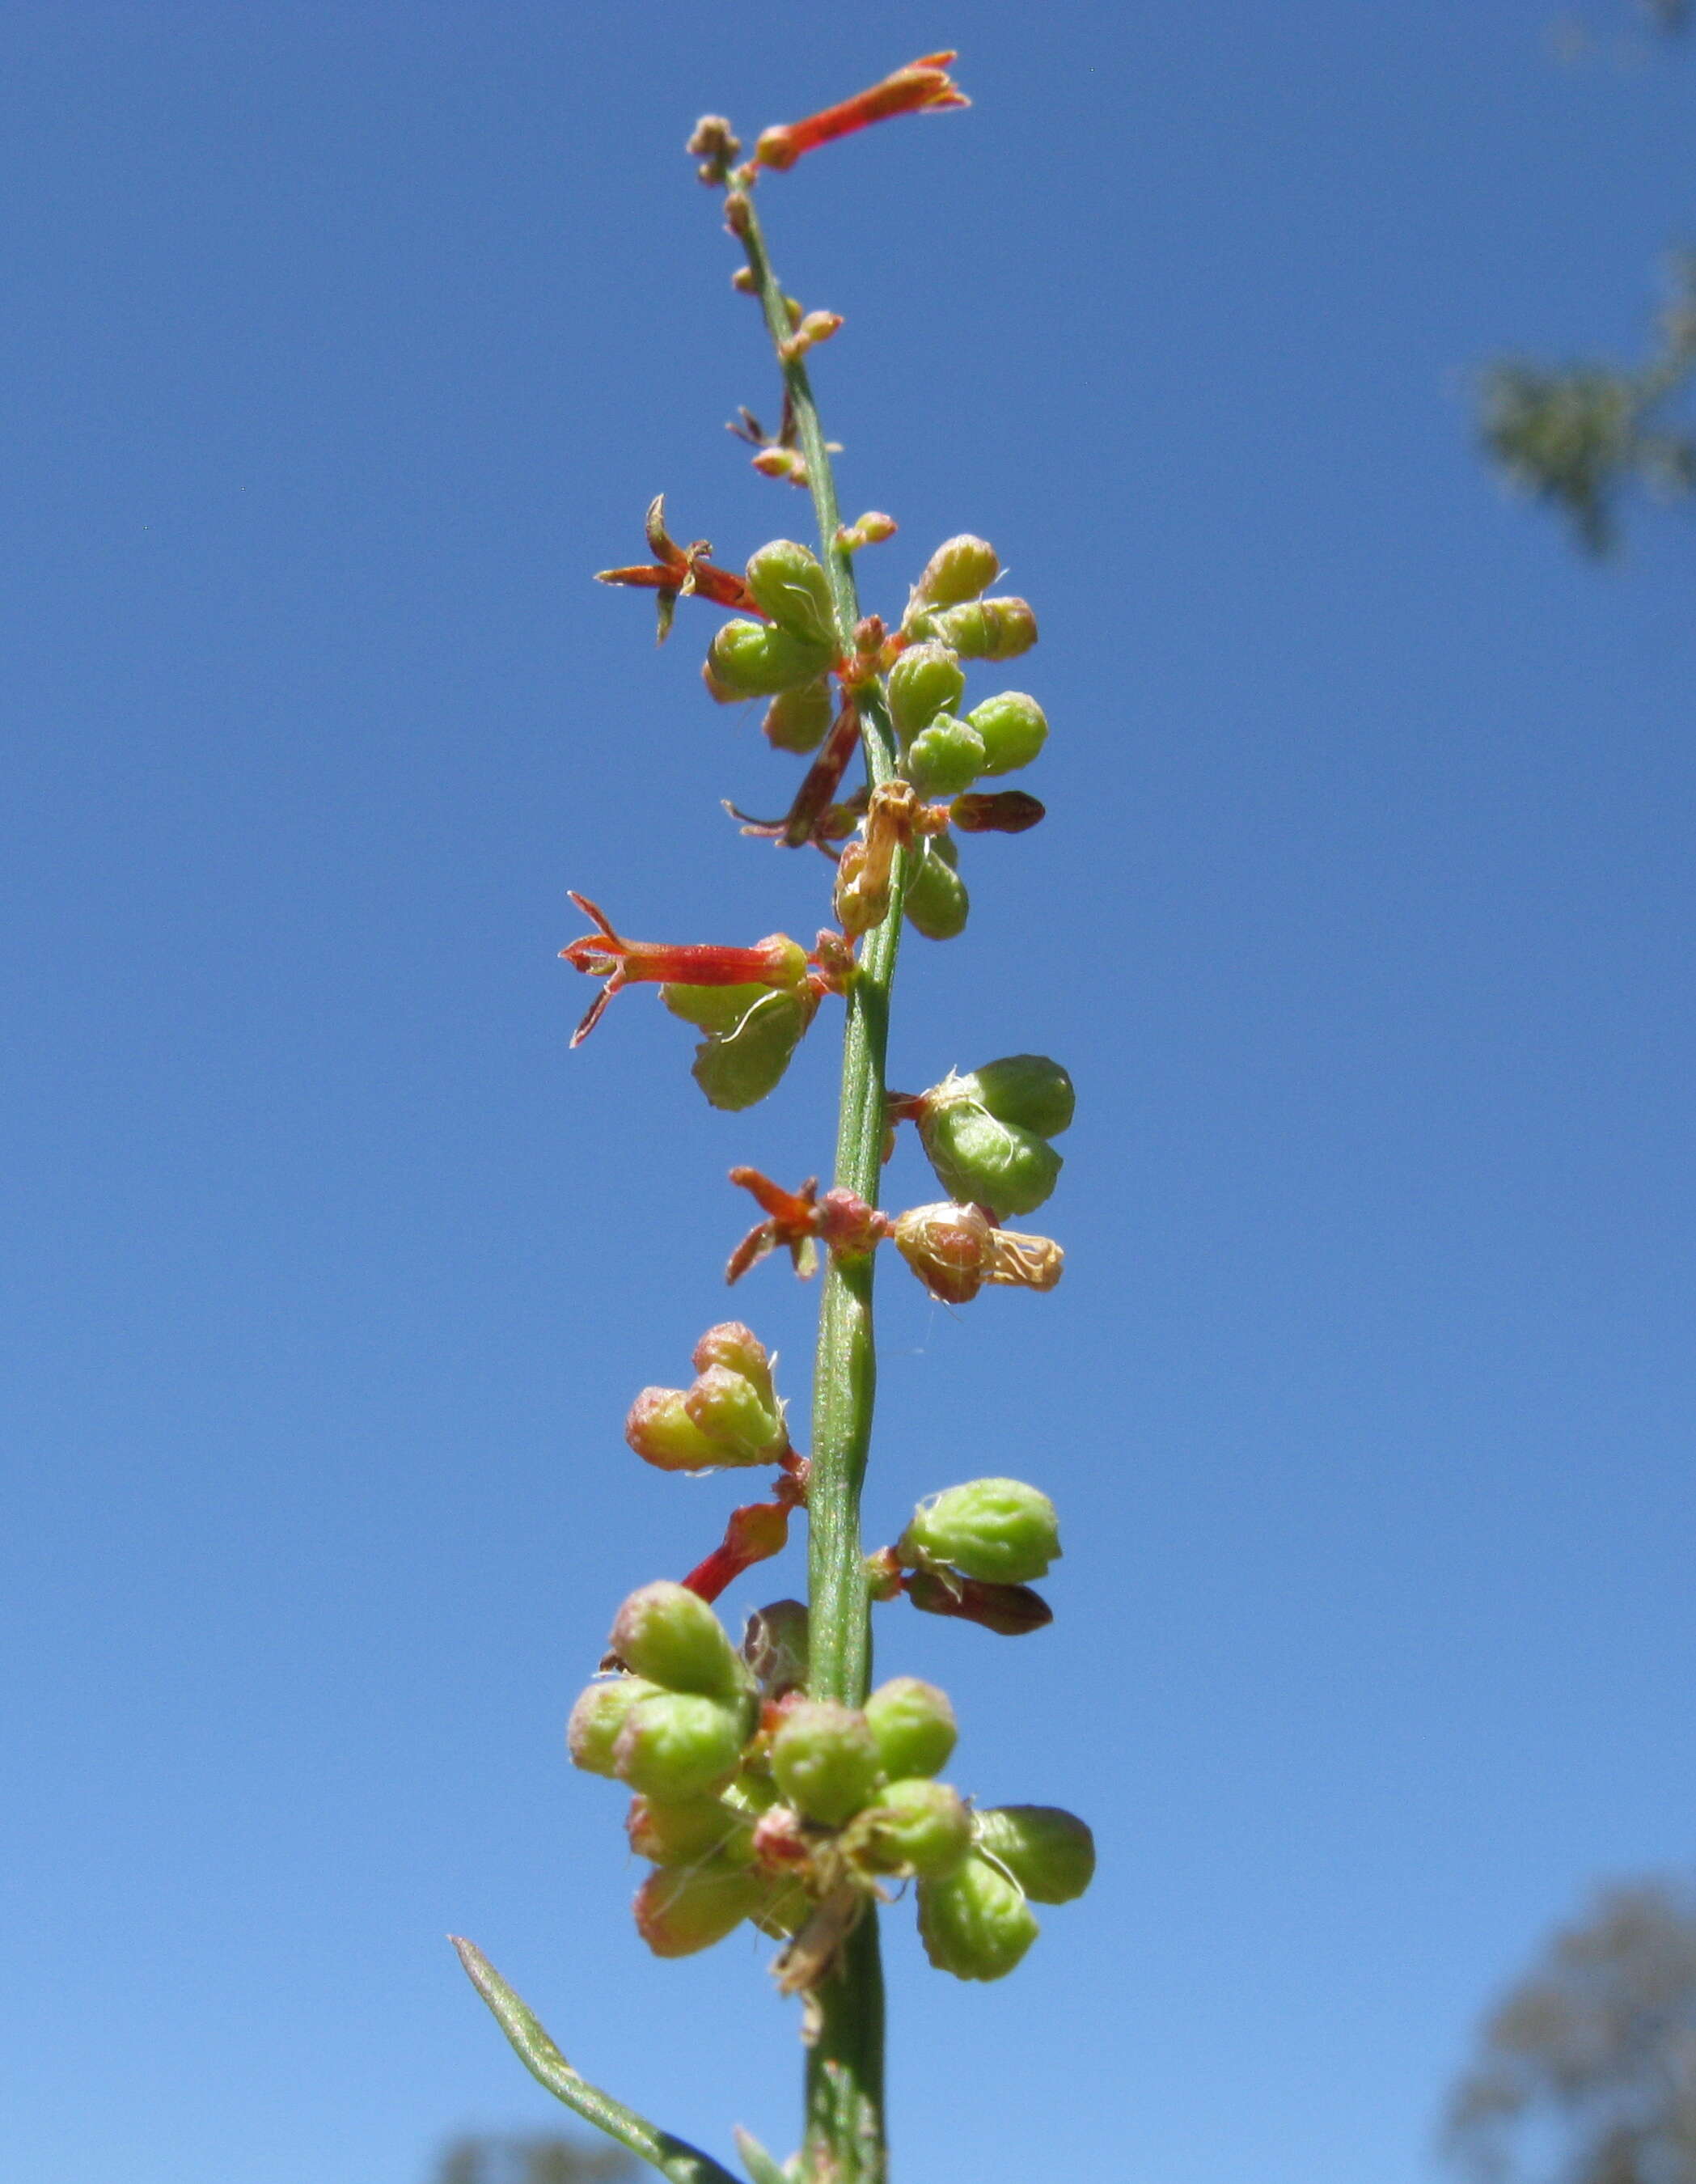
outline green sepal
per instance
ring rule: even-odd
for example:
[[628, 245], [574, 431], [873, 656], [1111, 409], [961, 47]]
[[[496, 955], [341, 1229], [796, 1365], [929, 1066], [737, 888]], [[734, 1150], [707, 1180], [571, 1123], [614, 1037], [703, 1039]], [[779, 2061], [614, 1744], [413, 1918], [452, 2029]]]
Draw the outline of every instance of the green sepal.
[[757, 697], [771, 697], [817, 680], [831, 664], [834, 649], [775, 626], [738, 619], [723, 624], [712, 639], [703, 673], [710, 694], [720, 703], [738, 702]]
[[690, 1072], [711, 1106], [722, 1111], [741, 1112], [768, 1095], [781, 1081], [817, 1010], [817, 999], [810, 991], [799, 994], [766, 989], [727, 1032], [712, 1034], [698, 1045]]
[[772, 699], [762, 722], [763, 732], [772, 748], [798, 755], [807, 755], [818, 748], [831, 724], [835, 710], [832, 690], [827, 679], [820, 679], [779, 694]]
[[1005, 692], [981, 701], [965, 716], [981, 740], [986, 755], [981, 771], [987, 776], [1002, 776], [1032, 763], [1043, 749], [1048, 732], [1044, 712], [1034, 699], [1021, 692]]
[[1020, 1888], [996, 1867], [974, 1852], [953, 1872], [939, 1879], [921, 1880], [917, 1888], [920, 1933], [931, 1965], [964, 1980], [991, 1981], [1013, 1971], [1041, 1930]]
[[951, 1702], [940, 1688], [913, 1676], [890, 1678], [870, 1694], [864, 1707], [886, 1775], [892, 1779], [934, 1776], [947, 1764], [957, 1742], [958, 1729]]
[[954, 1101], [922, 1112], [918, 1127], [928, 1158], [944, 1190], [955, 1202], [982, 1204], [1002, 1220], [1031, 1213], [1053, 1194], [1062, 1165], [1062, 1157], [1037, 1133], [1004, 1121], [976, 1104]]
[[756, 604], [784, 631], [815, 646], [835, 650], [834, 611], [826, 573], [813, 552], [798, 542], [779, 539], [761, 546], [746, 564], [746, 584]]
[[568, 1748], [573, 1764], [582, 1769], [610, 1779], [616, 1779], [615, 1745], [631, 1710], [640, 1699], [656, 1694], [660, 1686], [639, 1675], [622, 1674], [608, 1680], [592, 1683], [578, 1696], [566, 1728]]
[[1057, 1513], [1048, 1496], [1024, 1482], [997, 1476], [967, 1482], [927, 1497], [919, 1504], [897, 1548], [904, 1563], [918, 1566], [948, 1566], [969, 1578], [997, 1584], [1023, 1585], [1044, 1575], [1060, 1554]]
[[951, 712], [965, 691], [965, 678], [955, 651], [942, 643], [921, 643], [908, 647], [895, 661], [888, 674], [887, 692], [891, 714], [904, 744], [923, 730], [939, 713]]
[[877, 1747], [865, 1713], [832, 1702], [802, 1700], [786, 1709], [770, 1739], [770, 1765], [786, 1799], [807, 1818], [828, 1826], [840, 1826], [870, 1799], [881, 1772]]
[[974, 725], [947, 713], [940, 713], [913, 738], [902, 765], [904, 774], [922, 795], [949, 799], [968, 788], [986, 766], [986, 744]]
[[1095, 1872], [1096, 1857], [1093, 1832], [1083, 1820], [1063, 1808], [1032, 1805], [985, 1809], [976, 1815], [976, 1839], [981, 1849], [1004, 1864], [1031, 1899], [1045, 1903], [1061, 1904], [1082, 1896]]
[[928, 1096], [938, 1100], [946, 1096], [973, 1100], [1002, 1120], [1050, 1139], [1070, 1127], [1075, 1113], [1075, 1089], [1064, 1067], [1046, 1056], [1021, 1054], [998, 1058], [960, 1077], [952, 1076]]
[[727, 1782], [737, 1769], [749, 1727], [747, 1710], [702, 1695], [663, 1690], [637, 1701], [629, 1710], [614, 1749], [616, 1775], [634, 1791], [669, 1803], [684, 1801], [715, 1790]]
[[970, 895], [957, 870], [957, 851], [948, 836], [929, 838], [909, 878], [904, 896], [904, 911], [915, 929], [927, 939], [942, 941], [957, 937], [965, 928], [970, 912]]

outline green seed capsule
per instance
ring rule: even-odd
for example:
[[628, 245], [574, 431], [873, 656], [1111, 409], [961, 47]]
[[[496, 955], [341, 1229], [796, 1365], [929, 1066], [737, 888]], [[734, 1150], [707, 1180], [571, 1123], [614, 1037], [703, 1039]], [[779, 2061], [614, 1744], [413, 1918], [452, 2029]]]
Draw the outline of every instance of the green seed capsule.
[[815, 997], [765, 989], [730, 1032], [711, 1035], [698, 1046], [691, 1072], [711, 1105], [722, 1111], [741, 1112], [765, 1097], [781, 1079], [817, 1009]]
[[904, 744], [929, 725], [940, 712], [951, 711], [965, 692], [965, 678], [955, 652], [942, 644], [923, 643], [911, 646], [901, 654], [890, 671], [887, 687], [891, 714]]
[[777, 1408], [771, 1371], [771, 1361], [764, 1345], [744, 1323], [720, 1323], [705, 1331], [695, 1346], [691, 1362], [698, 1373], [715, 1365], [726, 1367], [753, 1383], [769, 1409]]
[[1068, 1073], [1059, 1063], [1044, 1056], [1015, 1055], [987, 1063], [962, 1077], [951, 1077], [930, 1096], [936, 1099], [946, 1095], [976, 1102], [1002, 1120], [1050, 1139], [1070, 1127], [1075, 1111], [1075, 1092]]
[[1015, 657], [1028, 650], [1038, 639], [1033, 611], [1021, 598], [983, 599], [925, 616], [922, 622], [926, 637], [950, 646], [963, 657], [1001, 660]]
[[1004, 1864], [1030, 1898], [1046, 1903], [1063, 1903], [1083, 1895], [1094, 1875], [1096, 1856], [1092, 1830], [1080, 1818], [1061, 1808], [1025, 1805], [982, 1810], [976, 1816], [976, 1838], [980, 1847]]
[[726, 986], [707, 986], [664, 983], [658, 989], [662, 1003], [672, 1014], [715, 1035], [732, 1035], [754, 1007], [775, 989], [763, 984], [748, 983]]
[[815, 646], [834, 650], [835, 630], [832, 604], [826, 571], [806, 546], [787, 540], [776, 540], [759, 548], [746, 566], [746, 582], [756, 603], [781, 629]]
[[934, 552], [914, 588], [909, 605], [944, 608], [979, 598], [999, 572], [998, 555], [987, 542], [967, 533], [948, 539]]
[[881, 1770], [877, 1747], [865, 1715], [859, 1711], [827, 1701], [801, 1701], [787, 1710], [770, 1741], [770, 1763], [778, 1785], [790, 1802], [808, 1818], [829, 1826], [840, 1826], [866, 1803], [874, 1792]]
[[832, 694], [829, 682], [821, 679], [780, 694], [770, 704], [762, 722], [764, 733], [773, 748], [801, 755], [817, 749], [835, 716]]
[[681, 1802], [718, 1788], [737, 1771], [746, 1738], [748, 1717], [745, 1710], [703, 1696], [664, 1690], [642, 1698], [631, 1707], [613, 1749], [616, 1775], [634, 1791], [665, 1802]]
[[738, 619], [725, 623], [715, 635], [703, 672], [710, 692], [720, 702], [735, 702], [756, 697], [770, 697], [817, 680], [831, 663], [831, 648], [798, 636], [787, 629]]
[[1042, 1136], [1004, 1122], [975, 1105], [952, 1101], [923, 1112], [918, 1126], [927, 1156], [942, 1184], [954, 1201], [985, 1205], [1001, 1220], [1030, 1213], [1052, 1195], [1063, 1162]]
[[752, 1858], [752, 1825], [745, 1817], [731, 1813], [714, 1798], [695, 1798], [671, 1803], [639, 1796], [633, 1800], [625, 1825], [631, 1851], [660, 1866], [683, 1866], [714, 1860], [724, 1865], [746, 1864]]
[[967, 718], [983, 742], [986, 755], [981, 772], [993, 777], [1005, 774], [1031, 763], [1042, 751], [1048, 731], [1043, 709], [1027, 694], [1009, 692], [987, 699], [972, 709]]
[[983, 739], [973, 725], [947, 713], [940, 713], [912, 740], [904, 761], [904, 772], [922, 795], [948, 799], [969, 788], [986, 766], [986, 746]]
[[905, 916], [915, 930], [928, 939], [941, 941], [957, 937], [965, 928], [970, 911], [970, 896], [955, 866], [957, 853], [946, 836], [928, 839], [907, 883], [904, 899]]
[[854, 1858], [866, 1871], [938, 1878], [958, 1869], [972, 1848], [973, 1816], [956, 1791], [944, 1783], [929, 1779], [902, 1779], [888, 1782], [854, 1824]]
[[660, 1580], [639, 1589], [623, 1602], [610, 1634], [609, 1647], [630, 1669], [673, 1692], [697, 1694], [725, 1702], [740, 1702], [751, 1688], [747, 1670], [713, 1608], [695, 1592], [678, 1583]]
[[646, 1462], [664, 1471], [694, 1473], [720, 1467], [727, 1461], [721, 1449], [706, 1437], [687, 1414], [684, 1390], [652, 1387], [642, 1390], [631, 1409], [626, 1423], [626, 1438], [631, 1449]]
[[960, 1485], [927, 1498], [919, 1505], [898, 1549], [904, 1561], [949, 1565], [968, 1577], [992, 1582], [1019, 1585], [1043, 1576], [1060, 1554], [1056, 1511], [1049, 1498], [1034, 1487], [1010, 1479], [990, 1478]]
[[697, 1868], [661, 1869], [649, 1875], [637, 1894], [634, 1908], [637, 1929], [651, 1950], [661, 1958], [676, 1958], [698, 1952], [723, 1939], [759, 1907], [768, 1892], [768, 1884], [748, 1869], [710, 1864]]
[[684, 1397], [688, 1417], [720, 1451], [720, 1462], [737, 1465], [758, 1465], [776, 1462], [788, 1445], [788, 1435], [780, 1407], [766, 1401], [755, 1383], [727, 1366], [712, 1365], [698, 1375]]
[[931, 1964], [964, 1980], [992, 1981], [1012, 1972], [1038, 1935], [1038, 1924], [1019, 1887], [982, 1858], [972, 1854], [952, 1873], [940, 1879], [920, 1881], [917, 1889], [920, 1932]]
[[574, 1704], [566, 1733], [571, 1762], [583, 1770], [609, 1778], [615, 1778], [614, 1747], [630, 1711], [639, 1699], [656, 1695], [659, 1687], [640, 1676], [623, 1675], [589, 1685]]
[[904, 1676], [888, 1680], [870, 1694], [865, 1708], [885, 1774], [892, 1779], [936, 1775], [946, 1765], [957, 1741], [958, 1731], [954, 1713], [947, 1695], [936, 1686], [915, 1677]]

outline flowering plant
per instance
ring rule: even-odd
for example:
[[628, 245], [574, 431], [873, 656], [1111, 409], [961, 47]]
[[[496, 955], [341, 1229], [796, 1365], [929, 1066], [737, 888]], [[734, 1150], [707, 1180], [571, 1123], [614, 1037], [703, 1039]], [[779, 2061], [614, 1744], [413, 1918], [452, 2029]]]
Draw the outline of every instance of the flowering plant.
[[[737, 2134], [753, 2184], [880, 2184], [887, 2174], [878, 1913], [909, 1883], [931, 1964], [960, 1980], [994, 1980], [1012, 1973], [1038, 1934], [1032, 1906], [1074, 1899], [1091, 1881], [1094, 1846], [1081, 1819], [1042, 1804], [978, 1808], [943, 1779], [958, 1732], [946, 1694], [909, 1674], [871, 1685], [871, 1612], [895, 1600], [1015, 1637], [1052, 1619], [1035, 1584], [1060, 1556], [1056, 1513], [1046, 1493], [1011, 1478], [977, 1479], [927, 1495], [896, 1540], [868, 1553], [859, 1520], [874, 1399], [873, 1272], [887, 1243], [935, 1298], [964, 1306], [987, 1284], [1049, 1291], [1063, 1271], [1059, 1245], [1004, 1224], [1032, 1215], [1054, 1190], [1074, 1096], [1066, 1071], [1048, 1057], [1014, 1053], [909, 1095], [884, 1080], [890, 999], [904, 929], [941, 943], [967, 924], [961, 838], [1023, 832], [1044, 816], [1035, 797], [996, 785], [1038, 757], [1048, 732], [1041, 705], [1020, 690], [966, 699], [968, 665], [1015, 659], [1037, 639], [1030, 605], [992, 591], [1001, 565], [986, 541], [962, 534], [939, 545], [918, 575], [898, 621], [859, 610], [855, 557], [896, 532], [880, 512], [844, 523], [806, 362], [842, 320], [793, 301], [775, 275], [753, 197], [759, 178], [876, 120], [965, 104], [938, 53], [831, 109], [761, 134], [749, 159], [722, 118], [703, 119], [688, 146], [744, 254], [734, 286], [758, 300], [783, 376], [781, 422], [770, 435], [745, 410], [738, 427], [759, 471], [810, 493], [819, 546], [773, 539], [736, 571], [670, 537], [661, 499], [647, 512], [648, 562], [602, 571], [602, 582], [653, 592], [663, 642], [684, 598], [729, 611], [709, 644], [703, 679], [720, 704], [765, 700], [765, 732], [774, 749], [811, 760], [782, 818], [743, 822], [746, 835], [823, 851], [835, 866], [830, 922], [809, 946], [784, 933], [737, 946], [630, 940], [583, 894], [571, 898], [593, 928], [561, 954], [600, 985], [572, 1040], [579, 1044], [625, 987], [652, 983], [665, 1007], [699, 1033], [692, 1074], [715, 1107], [740, 1112], [770, 1095], [829, 1003], [846, 1013], [834, 1179], [788, 1190], [751, 1167], [731, 1170], [761, 1217], [729, 1257], [731, 1283], [781, 1246], [803, 1276], [824, 1265], [808, 1454], [798, 1451], [765, 1346], [739, 1321], [710, 1326], [694, 1348], [689, 1385], [642, 1390], [625, 1426], [634, 1454], [662, 1471], [768, 1473], [767, 1497], [732, 1509], [720, 1543], [681, 1580], [642, 1584], [616, 1611], [604, 1659], [572, 1709], [568, 1741], [576, 1766], [626, 1787], [630, 1845], [652, 1867], [635, 1900], [638, 1933], [663, 1958], [704, 1950], [746, 1921], [777, 1941], [776, 1984], [801, 2003], [806, 2084], [804, 2145], [787, 2164]], [[559, 2098], [679, 2184], [735, 2184], [721, 2165], [589, 2085], [472, 1943], [456, 1941], [461, 1960], [529, 2069]], [[809, 1600], [772, 1602], [733, 1640], [712, 1604], [737, 1577], [782, 1549], [797, 1513], [808, 1522]], [[876, 1206], [881, 1168], [902, 1123], [915, 1128], [943, 1196], [892, 1216]]]

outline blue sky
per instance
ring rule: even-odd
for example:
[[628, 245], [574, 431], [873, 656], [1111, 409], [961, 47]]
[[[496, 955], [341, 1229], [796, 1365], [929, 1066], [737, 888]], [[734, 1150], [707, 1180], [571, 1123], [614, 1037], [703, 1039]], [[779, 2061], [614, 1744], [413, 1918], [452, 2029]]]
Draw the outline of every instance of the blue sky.
[[[910, 6], [815, 8], [67, 6], [0, 8], [0, 149], [11, 205], [1, 411], [8, 741], [6, 1701], [4, 2073], [9, 2159], [29, 2184], [410, 2184], [452, 2131], [550, 2121], [452, 1964], [445, 1930], [476, 1936], [592, 2075], [724, 2154], [734, 2120], [793, 2142], [795, 2030], [748, 1943], [664, 1966], [635, 1939], [617, 1796], [565, 1767], [560, 1727], [621, 1593], [705, 1552], [734, 1494], [642, 1473], [619, 1432], [636, 1389], [680, 1379], [747, 1209], [722, 1177], [739, 1160], [793, 1179], [826, 1164], [832, 1060], [822, 1028], [776, 1098], [739, 1118], [701, 1104], [682, 1028], [635, 994], [574, 1056], [573, 885], [643, 936], [741, 940], [820, 922], [824, 867], [738, 840], [717, 802], [778, 809], [796, 772], [697, 682], [709, 610], [656, 655], [644, 604], [587, 581], [636, 551], [649, 496], [730, 560], [806, 523], [803, 499], [754, 476], [721, 421], [773, 407], [769, 361], [681, 142], [703, 109], [758, 129], [953, 42], [973, 110], [878, 132], [770, 185], [766, 217], [790, 287], [848, 320], [816, 372], [848, 502], [900, 520], [864, 574], [885, 605], [946, 532], [989, 535], [1044, 629], [1018, 677], [1049, 710], [1043, 829], [969, 847], [970, 931], [905, 954], [892, 1059], [904, 1085], [1025, 1047], [1059, 1054], [1081, 1091], [1050, 1225], [1070, 1254], [1056, 1296], [993, 1295], [955, 1315], [887, 1279], [881, 1433], [866, 1510], [875, 1542], [931, 1487], [1007, 1470], [1054, 1493], [1067, 1531], [1054, 1630], [1018, 1645], [892, 1609], [880, 1658], [955, 1694], [963, 1789], [1075, 1805], [1098, 1825], [1103, 1874], [1009, 1982], [967, 1990], [925, 1968], [904, 1908], [890, 1920], [899, 2176], [1121, 2176], [1149, 2184], [1415, 2184], [1476, 2013], [1593, 1878], [1689, 1859], [1691, 1750], [1693, 551], [1685, 518], [1649, 510], [1601, 570], [1485, 476], [1469, 440], [1468, 379], [1494, 353], [1634, 352], [1655, 298], [1656, 255], [1692, 232], [1691, 53], [1633, 41], [1625, 6], [1588, 0], [1588, 53], [1557, 58], [1549, 5]], [[768, 1265], [739, 1295], [801, 1397], [814, 1295]], [[800, 1584], [795, 1552], [733, 1609]], [[891, 1195], [931, 1195], [907, 1148]]]

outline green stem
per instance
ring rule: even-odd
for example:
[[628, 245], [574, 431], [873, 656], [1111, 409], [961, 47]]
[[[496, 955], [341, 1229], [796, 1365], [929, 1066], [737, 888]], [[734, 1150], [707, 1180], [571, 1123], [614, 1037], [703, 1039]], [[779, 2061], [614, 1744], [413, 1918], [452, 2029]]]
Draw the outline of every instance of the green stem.
[[460, 1936], [449, 1936], [464, 1969], [527, 2070], [544, 2087], [567, 2107], [656, 2169], [673, 2184], [738, 2184], [737, 2178], [704, 2153], [658, 2127], [586, 2081], [571, 2067], [529, 2007], [503, 1981], [474, 1944]]
[[[871, 1669], [870, 1602], [860, 1541], [859, 1498], [871, 1434], [876, 1383], [872, 1257], [842, 1262], [830, 1255], [824, 1279], [815, 1368], [809, 1507], [811, 1694], [857, 1707], [868, 1694]], [[812, 2168], [837, 2184], [881, 2184], [887, 2168], [883, 2120], [884, 2000], [876, 1911], [870, 1904], [818, 1996], [821, 2022], [807, 2058], [807, 2148]], [[834, 1183], [876, 1204], [886, 1128], [886, 1056], [890, 994], [900, 939], [906, 858], [898, 855], [888, 916], [864, 939], [848, 1000]], [[781, 354], [792, 326], [750, 197], [745, 225], [738, 227], [782, 370], [807, 473], [843, 656], [853, 657], [859, 610], [852, 554], [837, 542], [840, 518], [831, 464], [804, 361]], [[893, 776], [898, 753], [882, 688], [873, 682], [856, 694], [868, 777], [874, 788]]]

